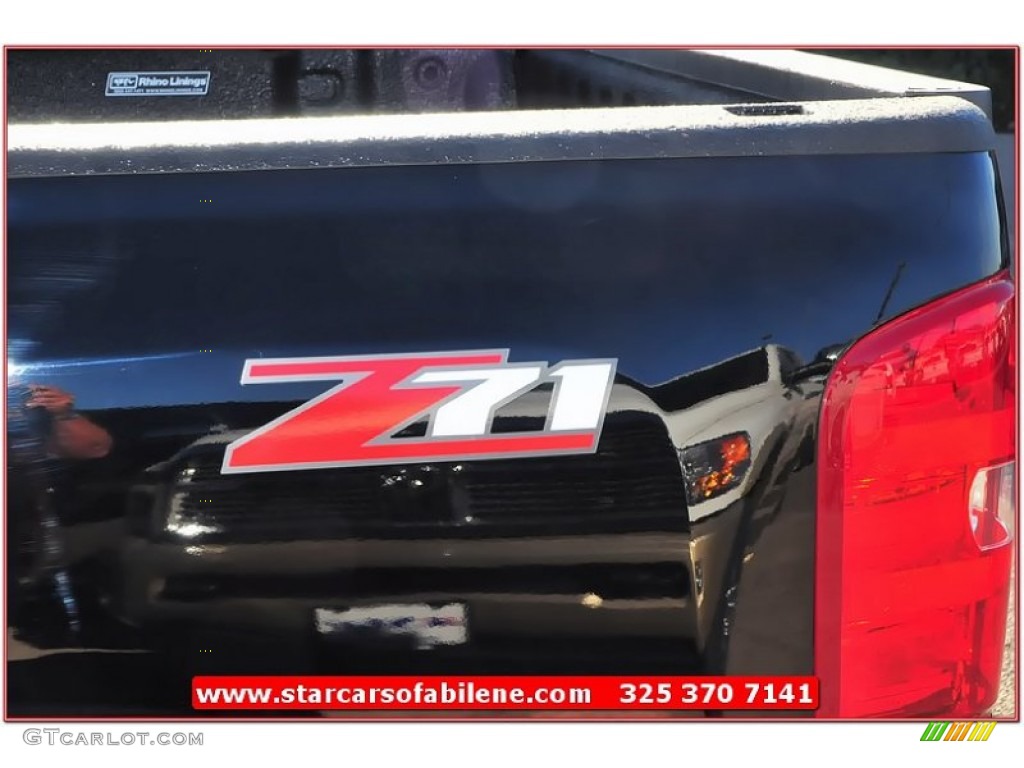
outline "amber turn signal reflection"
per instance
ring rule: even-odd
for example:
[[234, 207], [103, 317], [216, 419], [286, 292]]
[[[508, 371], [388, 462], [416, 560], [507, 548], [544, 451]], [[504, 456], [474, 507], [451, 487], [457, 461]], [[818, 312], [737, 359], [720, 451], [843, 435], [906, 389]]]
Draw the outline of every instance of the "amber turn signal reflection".
[[736, 433], [685, 448], [679, 453], [686, 489], [687, 501], [691, 506], [718, 496], [739, 486], [749, 470], [751, 462], [750, 440], [746, 433]]

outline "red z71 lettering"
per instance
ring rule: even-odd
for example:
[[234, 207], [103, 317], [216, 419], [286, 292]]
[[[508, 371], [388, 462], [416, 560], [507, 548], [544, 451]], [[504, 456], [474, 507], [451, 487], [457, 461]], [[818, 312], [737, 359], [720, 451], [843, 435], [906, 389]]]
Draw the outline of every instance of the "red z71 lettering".
[[[230, 473], [584, 453], [595, 451], [617, 364], [615, 359], [565, 361], [551, 368], [544, 363], [507, 363], [508, 350], [317, 358], [248, 359], [243, 367], [242, 384], [340, 380], [340, 384], [227, 446], [222, 472]], [[490, 434], [494, 410], [526, 393], [545, 380], [555, 384], [543, 432]], [[393, 438], [394, 434], [411, 423], [430, 419], [424, 438]]]

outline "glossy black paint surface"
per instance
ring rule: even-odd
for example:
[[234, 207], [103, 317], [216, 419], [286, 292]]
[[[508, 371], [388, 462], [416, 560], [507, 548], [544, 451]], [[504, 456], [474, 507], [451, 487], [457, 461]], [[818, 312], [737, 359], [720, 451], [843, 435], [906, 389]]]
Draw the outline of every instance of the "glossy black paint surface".
[[[103, 637], [158, 634], [194, 665], [197, 638], [258, 647], [242, 664], [250, 672], [310, 669], [492, 671], [810, 673], [812, 669], [816, 421], [828, 364], [806, 367], [886, 319], [997, 270], [1005, 260], [993, 164], [984, 153], [569, 162], [12, 180], [9, 184], [9, 524], [25, 545], [10, 560], [25, 576], [12, 616], [27, 638], [48, 611], [50, 633], [74, 613], [82, 638], [102, 624]], [[594, 455], [220, 476], [224, 444], [324, 391], [324, 383], [240, 385], [246, 358], [510, 348], [510, 361], [618, 358], [618, 373], [600, 446]], [[338, 656], [312, 629], [314, 608], [454, 599], [468, 605], [471, 642], [464, 647], [422, 653], [367, 636]], [[686, 448], [730, 434], [749, 435], [751, 460], [740, 486], [716, 498], [688, 505], [679, 457]], [[23, 407], [30, 383], [56, 387], [75, 396], [77, 410], [113, 438], [108, 455], [85, 460], [54, 455], [47, 416]], [[497, 413], [495, 431], [535, 428], [548, 408], [549, 392]], [[166, 530], [172, 513], [200, 526], [191, 537]], [[58, 519], [59, 536], [41, 535], [39, 520]]]

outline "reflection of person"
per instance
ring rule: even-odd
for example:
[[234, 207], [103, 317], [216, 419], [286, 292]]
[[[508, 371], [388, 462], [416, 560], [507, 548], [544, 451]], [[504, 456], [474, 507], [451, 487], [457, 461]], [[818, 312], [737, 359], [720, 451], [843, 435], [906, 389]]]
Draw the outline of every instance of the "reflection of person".
[[112, 445], [112, 439], [109, 433], [74, 410], [74, 397], [56, 387], [32, 384], [28, 386], [30, 394], [25, 407], [42, 409], [49, 415], [51, 424], [48, 448], [58, 458], [77, 460], [102, 458], [110, 452]]
[[[42, 633], [39, 639], [45, 643], [68, 641], [67, 633], [76, 638], [81, 628], [79, 606], [72, 584], [59, 517], [52, 495], [56, 464], [43, 459], [74, 461], [103, 458], [110, 453], [114, 441], [107, 431], [75, 411], [73, 396], [57, 387], [37, 384], [19, 385], [8, 390], [9, 401], [24, 405], [13, 409], [15, 428], [8, 423], [8, 444], [22, 470], [7, 474], [13, 493], [9, 490], [8, 547], [7, 558], [9, 583], [17, 583], [20, 587], [11, 591], [13, 624], [20, 633]], [[60, 611], [60, 627], [55, 629], [50, 622], [57, 618], [55, 611]]]

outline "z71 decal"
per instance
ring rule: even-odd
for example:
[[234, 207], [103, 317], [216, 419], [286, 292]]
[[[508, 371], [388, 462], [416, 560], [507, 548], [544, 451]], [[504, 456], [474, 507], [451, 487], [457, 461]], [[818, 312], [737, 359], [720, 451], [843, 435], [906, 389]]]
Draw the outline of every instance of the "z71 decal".
[[[508, 349], [463, 352], [307, 358], [249, 359], [244, 364], [241, 384], [265, 384], [312, 381], [340, 381], [328, 391], [228, 445], [221, 472], [234, 473], [589, 453], [596, 450], [616, 368], [616, 359], [569, 360], [550, 367], [545, 363], [507, 363]], [[491, 425], [495, 410], [521, 396], [543, 382], [554, 386], [543, 431], [491, 434]], [[393, 437], [398, 432], [413, 423], [427, 421], [425, 437]]]

